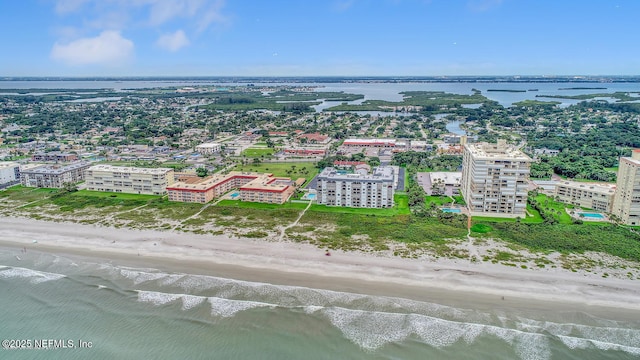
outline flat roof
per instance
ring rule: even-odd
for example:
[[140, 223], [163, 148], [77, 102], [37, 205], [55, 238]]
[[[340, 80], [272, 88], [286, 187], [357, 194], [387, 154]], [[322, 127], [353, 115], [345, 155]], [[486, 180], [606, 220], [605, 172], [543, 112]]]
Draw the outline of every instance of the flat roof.
[[396, 143], [396, 139], [372, 138], [350, 138], [344, 140], [343, 144], [394, 144]]
[[22, 169], [22, 173], [42, 174], [46, 174], [59, 175], [71, 171], [88, 167], [90, 166], [90, 162], [81, 161], [76, 162], [65, 165], [43, 165], [28, 169]]
[[19, 164], [15, 162], [0, 162], [0, 168], [6, 168], [19, 166]]
[[222, 145], [218, 143], [202, 143], [204, 144], [197, 145], [196, 148], [202, 148], [215, 147], [219, 147]]
[[384, 166], [375, 168], [373, 174], [360, 174], [356, 173], [352, 174], [344, 174], [337, 172], [339, 171], [332, 167], [325, 168], [318, 176], [318, 179], [324, 178], [329, 180], [354, 181], [369, 181], [380, 182], [389, 181], [393, 182], [394, 178], [394, 169], [389, 166]]
[[564, 180], [557, 182], [557, 186], [563, 186], [583, 190], [587, 190], [600, 193], [611, 194], [615, 193], [615, 184], [593, 183], [589, 183], [573, 181]]
[[472, 157], [476, 159], [497, 160], [503, 159], [508, 160], [515, 160], [531, 162], [532, 159], [514, 146], [503, 143], [494, 144], [490, 143], [478, 143], [474, 144], [464, 144], [465, 149], [471, 153]]
[[241, 186], [240, 189], [245, 191], [256, 190], [284, 191], [289, 187], [289, 183], [283, 185], [282, 181], [290, 182], [290, 179], [273, 177], [272, 173], [244, 172], [233, 171], [226, 175], [218, 174], [203, 178], [194, 178], [183, 181], [177, 182], [166, 188], [169, 190], [189, 190], [201, 192], [207, 191], [228, 181], [238, 178], [247, 178], [252, 180]]
[[429, 175], [431, 179], [432, 183], [436, 180], [438, 179], [442, 180], [445, 184], [459, 184], [461, 183], [462, 173], [460, 172], [430, 172]]
[[91, 166], [86, 170], [91, 171], [95, 171], [118, 172], [125, 172], [134, 174], [153, 174], [160, 175], [165, 174], [174, 170], [170, 168], [146, 168], [132, 167], [118, 166], [103, 164]]

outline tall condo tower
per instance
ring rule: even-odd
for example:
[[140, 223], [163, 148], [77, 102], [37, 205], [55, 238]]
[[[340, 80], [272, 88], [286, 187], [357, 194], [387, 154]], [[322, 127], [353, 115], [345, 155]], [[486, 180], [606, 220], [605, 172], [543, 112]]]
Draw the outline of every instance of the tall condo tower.
[[463, 195], [472, 216], [513, 217], [526, 217], [526, 209], [531, 158], [513, 146], [509, 145], [503, 140], [498, 140], [498, 144], [482, 143], [464, 145], [463, 162], [461, 188]]
[[619, 166], [617, 178], [616, 190], [613, 203], [612, 213], [621, 219], [622, 222], [628, 225], [640, 225], [640, 149], [634, 149], [631, 157], [621, 157], [619, 161]]

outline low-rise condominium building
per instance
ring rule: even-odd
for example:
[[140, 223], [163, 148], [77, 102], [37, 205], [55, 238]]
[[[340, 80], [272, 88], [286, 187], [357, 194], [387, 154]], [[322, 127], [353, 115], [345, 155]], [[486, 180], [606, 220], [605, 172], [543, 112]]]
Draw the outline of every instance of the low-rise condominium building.
[[175, 182], [174, 177], [174, 170], [170, 168], [144, 168], [106, 165], [95, 165], [88, 168], [85, 175], [86, 179], [86, 190], [110, 192], [155, 195], [162, 195], [166, 194], [166, 188]]
[[67, 183], [74, 184], [83, 181], [85, 170], [90, 166], [90, 162], [78, 161], [73, 163], [62, 165], [43, 165], [21, 169], [21, 184], [28, 187], [51, 188], [63, 188]]
[[555, 194], [559, 201], [581, 207], [609, 213], [612, 209], [613, 201], [615, 193], [615, 189], [612, 185], [588, 183], [571, 181], [559, 181], [556, 185], [555, 190]]
[[170, 201], [187, 202], [206, 203], [236, 188], [239, 192], [233, 197], [240, 200], [245, 201], [282, 204], [288, 200], [291, 195], [296, 191], [290, 179], [286, 178], [278, 178], [270, 174], [250, 172], [241, 172], [233, 171], [227, 174], [218, 174], [203, 178], [192, 178], [185, 181], [177, 182], [167, 188]]

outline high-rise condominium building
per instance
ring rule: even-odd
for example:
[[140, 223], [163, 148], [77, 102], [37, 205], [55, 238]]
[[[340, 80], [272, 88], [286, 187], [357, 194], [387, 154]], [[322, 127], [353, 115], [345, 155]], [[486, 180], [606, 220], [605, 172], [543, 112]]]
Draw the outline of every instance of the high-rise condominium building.
[[634, 149], [631, 157], [622, 157], [619, 161], [619, 167], [617, 177], [616, 192], [614, 197], [612, 213], [621, 219], [622, 222], [628, 225], [640, 225], [640, 149]]
[[532, 159], [515, 147], [507, 144], [504, 140], [498, 140], [498, 144], [482, 143], [464, 145], [461, 190], [468, 207], [472, 216], [517, 217], [525, 218], [528, 190], [528, 181]]

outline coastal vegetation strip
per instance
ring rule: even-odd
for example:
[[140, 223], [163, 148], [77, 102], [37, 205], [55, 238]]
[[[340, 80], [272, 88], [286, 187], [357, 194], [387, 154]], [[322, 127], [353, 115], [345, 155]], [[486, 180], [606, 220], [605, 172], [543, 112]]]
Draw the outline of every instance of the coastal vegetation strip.
[[[88, 191], [67, 192], [56, 189], [35, 189], [18, 186], [0, 192], [0, 213], [5, 216], [24, 216], [42, 220], [73, 222], [105, 226], [163, 230], [174, 229], [191, 233], [250, 237], [270, 239], [278, 237], [282, 227], [295, 221], [307, 205], [307, 202], [289, 202], [282, 205], [253, 203], [230, 200], [224, 200], [213, 206], [198, 204], [170, 202], [160, 197], [110, 193], [100, 194]], [[465, 215], [440, 213], [436, 216], [422, 217], [409, 212], [408, 195], [395, 195], [396, 206], [391, 209], [353, 209], [312, 205], [296, 225], [285, 230], [285, 240], [310, 243], [323, 248], [368, 251], [393, 251], [397, 256], [413, 257], [422, 255], [468, 258], [468, 254], [459, 244], [467, 235], [467, 219]], [[623, 227], [612, 225], [591, 226], [583, 224], [549, 223], [527, 223], [526, 219], [509, 219], [502, 222], [474, 216], [471, 236], [483, 239], [500, 239], [535, 252], [557, 251], [563, 254], [582, 254], [588, 251], [603, 252], [640, 263], [640, 236]], [[33, 201], [38, 201], [29, 207], [17, 208]], [[557, 204], [549, 204], [550, 208]]]

